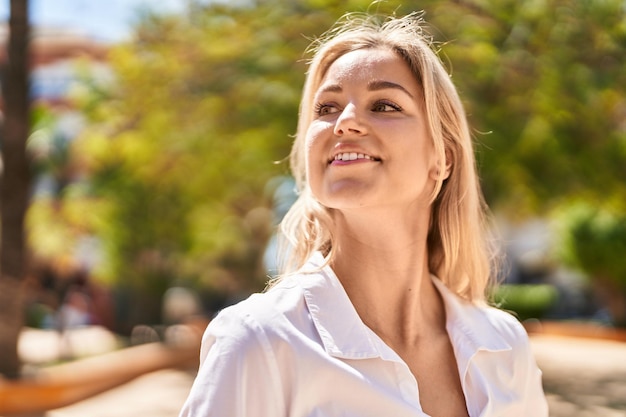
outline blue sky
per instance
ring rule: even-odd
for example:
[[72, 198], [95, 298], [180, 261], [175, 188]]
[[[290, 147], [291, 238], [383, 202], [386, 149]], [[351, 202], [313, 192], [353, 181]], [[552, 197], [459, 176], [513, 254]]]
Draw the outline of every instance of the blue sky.
[[[163, 12], [176, 12], [183, 8], [187, 0], [30, 0], [30, 20], [33, 25], [44, 25], [65, 27], [86, 33], [95, 39], [107, 42], [114, 42], [122, 40], [128, 36], [138, 8], [147, 7]], [[0, 0], [0, 21], [7, 21], [9, 14], [9, 0]]]

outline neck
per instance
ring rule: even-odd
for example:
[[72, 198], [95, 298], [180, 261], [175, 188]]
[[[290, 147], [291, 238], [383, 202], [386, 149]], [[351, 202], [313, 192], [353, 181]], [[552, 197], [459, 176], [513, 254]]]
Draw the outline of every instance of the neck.
[[415, 216], [392, 215], [388, 211], [380, 216], [361, 216], [350, 214], [349, 218], [339, 213], [334, 216], [336, 227], [335, 243], [337, 251], [332, 266], [362, 320], [389, 344], [408, 344], [425, 335], [445, 329], [445, 315], [440, 297], [430, 278], [426, 240], [428, 229], [428, 216], [422, 216], [421, 221], [415, 221]]

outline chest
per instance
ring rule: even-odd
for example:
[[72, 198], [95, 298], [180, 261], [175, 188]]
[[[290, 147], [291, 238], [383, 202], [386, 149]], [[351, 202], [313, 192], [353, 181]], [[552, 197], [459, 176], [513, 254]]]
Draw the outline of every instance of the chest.
[[417, 384], [407, 367], [400, 363], [383, 360], [379, 358], [347, 359], [330, 358], [330, 363], [315, 365], [312, 361], [305, 365], [305, 370], [295, 371], [290, 397], [290, 409], [288, 415], [292, 417], [378, 417], [383, 416], [406, 417], [429, 417], [421, 408], [417, 394]]
[[[482, 363], [487, 362], [496, 365], [500, 360], [498, 354], [487, 352], [481, 363], [474, 363], [473, 359], [481, 359], [479, 354], [469, 362], [469, 367], [463, 384], [459, 378], [455, 360], [451, 362], [442, 357], [423, 362], [405, 361], [389, 356], [365, 358], [338, 358], [318, 353], [282, 369], [286, 397], [288, 401], [288, 415], [292, 417], [378, 417], [383, 416], [406, 417], [445, 417], [449, 416], [492, 417], [499, 416], [520, 417], [524, 414], [509, 413], [514, 389], [507, 380], [498, 380], [500, 374], [485, 375]], [[469, 399], [466, 406], [465, 395]], [[502, 367], [508, 366], [503, 362]]]
[[417, 394], [422, 409], [429, 415], [440, 417], [468, 417], [467, 407], [454, 350], [447, 337], [442, 337], [434, 340], [430, 340], [412, 347], [401, 352], [400, 355], [417, 382], [418, 390]]

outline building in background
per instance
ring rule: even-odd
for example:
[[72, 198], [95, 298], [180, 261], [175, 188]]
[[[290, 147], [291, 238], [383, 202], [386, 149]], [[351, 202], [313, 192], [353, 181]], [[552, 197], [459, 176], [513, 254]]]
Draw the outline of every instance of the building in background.
[[[32, 31], [31, 50], [31, 92], [34, 102], [42, 102], [53, 108], [71, 108], [71, 104], [68, 100], [68, 94], [78, 78], [78, 67], [87, 68], [92, 76], [105, 80], [111, 78], [111, 72], [106, 62], [110, 45], [97, 41], [83, 33], [69, 28], [49, 27], [34, 27]], [[6, 45], [8, 38], [8, 26], [3, 22], [0, 26], [0, 65], [5, 65], [7, 57]]]

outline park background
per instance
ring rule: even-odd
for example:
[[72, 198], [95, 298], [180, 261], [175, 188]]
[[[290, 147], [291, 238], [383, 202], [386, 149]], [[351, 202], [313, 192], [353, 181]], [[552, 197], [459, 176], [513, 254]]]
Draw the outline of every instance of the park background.
[[[75, 362], [89, 354], [68, 341], [72, 331], [104, 335], [93, 349], [122, 350], [128, 346], [168, 340], [179, 325], [209, 319], [218, 309], [263, 289], [274, 268], [272, 244], [276, 225], [295, 197], [286, 159], [296, 127], [299, 98], [306, 66], [306, 46], [346, 11], [395, 12], [400, 15], [423, 8], [432, 38], [463, 99], [473, 131], [480, 176], [502, 252], [507, 255], [495, 300], [535, 330], [561, 324], [584, 324], [583, 332], [619, 339], [626, 322], [626, 6], [623, 0], [506, 0], [342, 1], [322, 0], [192, 1], [38, 1], [31, 1], [29, 53], [30, 99], [23, 129], [15, 128], [16, 107], [9, 107], [16, 85], [9, 71], [3, 71], [2, 178], [2, 241], [0, 257], [0, 372], [8, 379], [25, 379], [48, 367]], [[19, 341], [37, 335], [58, 344], [47, 357], [20, 346]], [[9, 1], [0, 8], [8, 20], [0, 32], [0, 63], [7, 69], [9, 37], [20, 32], [8, 30]], [[625, 401], [609, 404], [616, 410], [626, 410]], [[25, 6], [29, 2], [12, 0], [11, 7]], [[53, 23], [41, 18], [44, 11]]]

